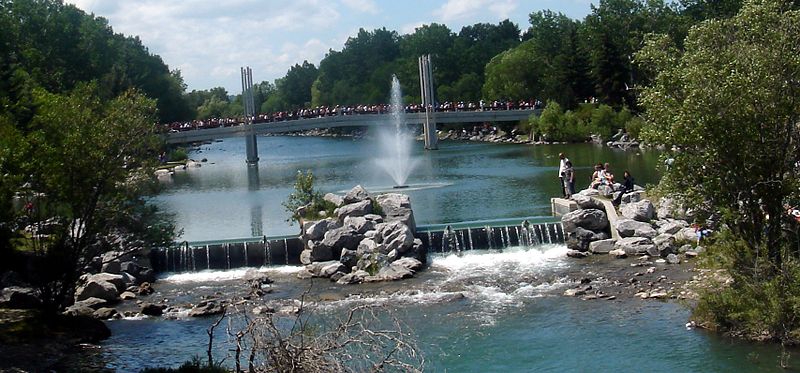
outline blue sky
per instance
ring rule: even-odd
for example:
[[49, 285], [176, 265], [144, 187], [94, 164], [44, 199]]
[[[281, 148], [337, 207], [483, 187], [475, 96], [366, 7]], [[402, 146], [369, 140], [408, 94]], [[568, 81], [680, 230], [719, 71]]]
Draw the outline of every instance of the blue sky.
[[206, 89], [222, 85], [231, 93], [240, 92], [239, 66], [252, 66], [254, 82], [281, 78], [291, 66], [306, 60], [317, 65], [329, 49], [340, 50], [349, 36], [354, 36], [360, 27], [369, 30], [382, 27], [404, 34], [413, 32], [415, 27], [434, 22], [445, 24], [456, 33], [464, 26], [480, 22], [496, 23], [507, 18], [519, 25], [522, 30], [528, 28], [528, 13], [549, 8], [575, 18], [582, 18], [590, 12], [590, 4], [597, 4], [598, 0], [451, 0], [427, 1], [416, 0], [396, 1], [360, 0], [145, 0], [66, 0], [85, 11], [107, 19], [116, 32], [139, 36], [150, 51], [161, 56], [171, 69], [180, 69], [189, 89]]

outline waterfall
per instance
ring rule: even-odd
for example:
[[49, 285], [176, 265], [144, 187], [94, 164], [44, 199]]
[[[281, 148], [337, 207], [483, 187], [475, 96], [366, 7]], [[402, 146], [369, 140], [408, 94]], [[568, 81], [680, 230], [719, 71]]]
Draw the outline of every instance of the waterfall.
[[210, 269], [210, 252], [209, 245], [207, 245], [205, 246], [206, 250], [206, 255], [207, 265], [207, 269]]
[[229, 269], [231, 268], [230, 257], [230, 251], [229, 244], [223, 244], [225, 254], [226, 262], [226, 268]]
[[245, 267], [249, 267], [248, 260], [248, 252], [247, 248], [248, 248], [247, 242], [244, 242], [244, 250], [243, 248], [244, 254], [244, 259]]
[[288, 243], [287, 239], [284, 239], [283, 242], [284, 242], [285, 258], [285, 264], [288, 265], [289, 265], [289, 254]]
[[473, 250], [474, 248], [473, 240], [472, 235], [472, 229], [467, 229], [468, 236], [470, 248], [470, 250]]

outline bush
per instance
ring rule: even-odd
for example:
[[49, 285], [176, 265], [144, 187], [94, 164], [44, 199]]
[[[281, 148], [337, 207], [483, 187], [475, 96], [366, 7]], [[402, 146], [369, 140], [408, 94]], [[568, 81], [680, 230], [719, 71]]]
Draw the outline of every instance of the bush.
[[[330, 217], [336, 207], [333, 203], [324, 200], [321, 193], [314, 189], [314, 174], [308, 169], [304, 174], [301, 170], [297, 172], [293, 193], [289, 195], [288, 199], [282, 204], [291, 215], [288, 221], [316, 220], [319, 216], [319, 212], [326, 211]], [[301, 207], [305, 207], [303, 211], [299, 211]]]
[[185, 148], [179, 147], [174, 149], [173, 149], [169, 152], [168, 157], [168, 161], [173, 162], [184, 161], [188, 159], [188, 153]]
[[201, 362], [200, 358], [194, 357], [191, 361], [187, 361], [178, 368], [147, 368], [140, 371], [140, 373], [225, 373], [230, 371], [220, 366], [210, 366]]

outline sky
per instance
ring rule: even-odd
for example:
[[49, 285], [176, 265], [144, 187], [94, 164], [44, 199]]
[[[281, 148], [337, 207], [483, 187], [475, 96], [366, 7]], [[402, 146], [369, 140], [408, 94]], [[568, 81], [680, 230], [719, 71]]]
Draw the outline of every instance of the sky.
[[232, 95], [241, 92], [240, 66], [251, 66], [254, 82], [271, 81], [284, 76], [290, 67], [305, 60], [317, 66], [329, 50], [341, 50], [348, 37], [355, 36], [360, 28], [371, 30], [383, 27], [404, 34], [413, 33], [416, 27], [434, 22], [445, 24], [457, 34], [463, 26], [481, 22], [495, 24], [508, 18], [523, 30], [528, 28], [528, 16], [531, 12], [547, 9], [560, 12], [572, 18], [582, 18], [590, 12], [590, 4], [597, 4], [599, 0], [438, 0], [434, 1], [412, 0], [391, 1], [369, 0], [91, 0], [65, 0], [85, 11], [107, 19], [115, 32], [139, 37], [150, 52], [160, 55], [170, 69], [179, 69], [189, 90], [201, 90], [222, 86]]

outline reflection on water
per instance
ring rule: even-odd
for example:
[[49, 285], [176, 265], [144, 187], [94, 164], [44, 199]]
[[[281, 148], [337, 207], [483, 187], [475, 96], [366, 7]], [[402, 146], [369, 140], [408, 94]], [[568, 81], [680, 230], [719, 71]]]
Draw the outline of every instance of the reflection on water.
[[[176, 214], [179, 226], [184, 229], [184, 239], [191, 241], [267, 235], [297, 234], [299, 228], [286, 221], [289, 216], [281, 204], [291, 192], [297, 170], [309, 169], [315, 174], [317, 186], [323, 193], [345, 191], [357, 184], [375, 188], [370, 192], [388, 191], [393, 182], [386, 173], [375, 170], [374, 159], [379, 150], [369, 139], [294, 137], [258, 137], [261, 160], [256, 167], [248, 167], [245, 162], [245, 147], [243, 138], [233, 138], [199, 147], [202, 154], [192, 153], [192, 157], [209, 159], [202, 167], [175, 174], [161, 194], [153, 200]], [[587, 144], [538, 146], [456, 142], [443, 142], [437, 151], [423, 151], [421, 143], [415, 143], [412, 156], [420, 161], [406, 183], [419, 186], [437, 186], [404, 189], [403, 193], [410, 194], [417, 224], [427, 224], [528, 216], [549, 215], [549, 198], [560, 193], [557, 176], [558, 152], [565, 152], [576, 166], [577, 187], [588, 185], [592, 163], [609, 162], [618, 175], [628, 168], [639, 184], [653, 183], [659, 178], [654, 169], [658, 156], [656, 152], [625, 152]]]

